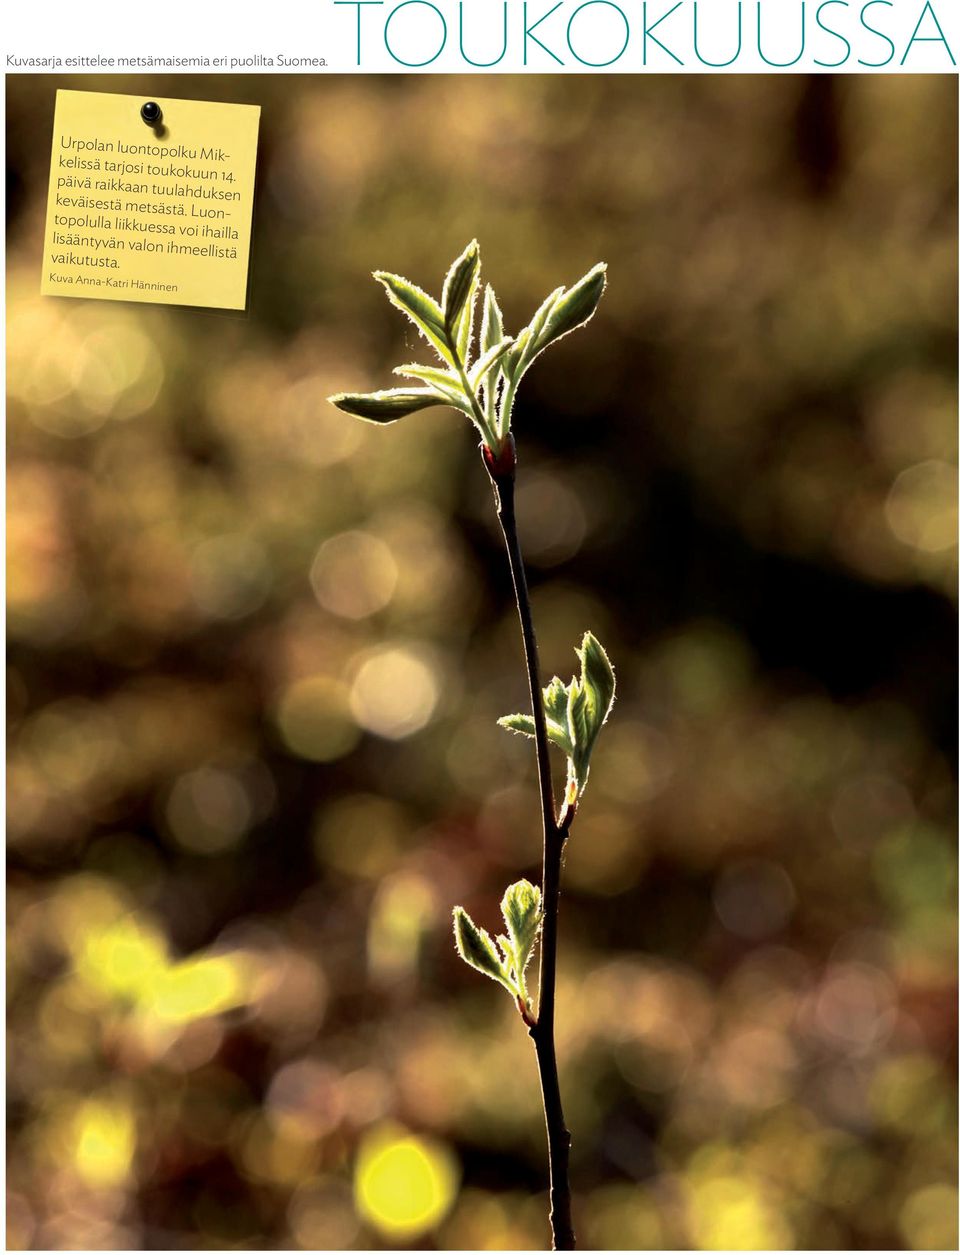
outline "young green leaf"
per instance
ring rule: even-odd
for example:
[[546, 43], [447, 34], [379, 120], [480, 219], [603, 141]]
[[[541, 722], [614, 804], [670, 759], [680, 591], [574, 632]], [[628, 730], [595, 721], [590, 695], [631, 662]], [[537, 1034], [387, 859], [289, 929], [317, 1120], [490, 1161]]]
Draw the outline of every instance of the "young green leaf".
[[573, 752], [573, 737], [568, 724], [568, 689], [558, 677], [554, 677], [550, 684], [543, 690], [544, 706], [548, 735], [552, 743], [556, 744], [569, 757]]
[[468, 293], [467, 299], [459, 316], [455, 329], [455, 341], [459, 358], [465, 369], [469, 367], [472, 355], [473, 328], [475, 303], [479, 284], [479, 267]]
[[508, 356], [504, 364], [505, 373], [513, 382], [518, 382], [539, 351], [539, 338], [555, 304], [564, 292], [563, 287], [557, 287], [542, 303], [527, 326], [518, 336], [513, 349]]
[[595, 312], [606, 285], [606, 263], [598, 263], [569, 290], [564, 293], [553, 305], [540, 333], [535, 352], [539, 353], [544, 348], [588, 321]]
[[588, 631], [584, 636], [581, 647], [576, 651], [581, 663], [581, 683], [586, 697], [591, 727], [595, 738], [606, 719], [613, 704], [615, 693], [615, 678], [612, 666], [606, 653], [594, 635]]
[[[521, 880], [508, 887], [501, 902], [501, 909], [509, 936], [509, 942], [505, 944], [505, 954], [509, 948], [511, 976], [517, 987], [520, 999], [529, 1012], [530, 1006], [526, 990], [525, 971], [533, 952], [542, 921], [541, 890], [526, 880]], [[503, 945], [506, 939], [498, 938]]]
[[443, 368], [413, 363], [406, 363], [393, 368], [393, 374], [419, 379], [435, 387], [451, 390], [461, 391], [459, 379], [457, 375], [451, 371]]
[[554, 309], [563, 296], [565, 289], [561, 285], [553, 291], [542, 303], [529, 323], [530, 337], [528, 353], [531, 357], [542, 347], [542, 337], [544, 329]]
[[[574, 786], [572, 795], [575, 799], [583, 792], [588, 778], [591, 757], [601, 728], [607, 719], [615, 697], [615, 676], [607, 654], [594, 635], [588, 631], [576, 651], [581, 663], [581, 676], [572, 678], [568, 685], [555, 676], [543, 691], [545, 723], [548, 740], [564, 752], [568, 760], [568, 782]], [[498, 723], [508, 730], [531, 737], [535, 737], [535, 723], [531, 715], [515, 714], [498, 719]]]
[[597, 639], [588, 631], [584, 636], [581, 647], [576, 651], [581, 662], [581, 676], [572, 681], [568, 691], [567, 721], [572, 734], [573, 744], [570, 766], [570, 773], [580, 795], [584, 790], [589, 773], [590, 762], [600, 731], [613, 705], [615, 694], [615, 676], [608, 657]]
[[542, 918], [540, 889], [524, 879], [509, 886], [502, 899], [501, 909], [512, 944], [513, 952], [516, 959], [518, 977], [525, 968], [533, 949]]
[[508, 972], [512, 970], [516, 964], [516, 958], [511, 941], [505, 936], [498, 934], [496, 938], [496, 942], [503, 957], [503, 965]]
[[523, 714], [514, 714], [498, 718], [498, 725], [510, 731], [531, 737], [535, 737], [535, 725], [532, 716]]
[[513, 343], [511, 336], [485, 350], [470, 372], [470, 381], [473, 387], [477, 388], [484, 381], [485, 377], [500, 361]]
[[480, 338], [481, 351], [485, 353], [504, 339], [504, 329], [502, 315], [492, 285], [487, 284], [485, 288]]
[[571, 681], [568, 691], [567, 723], [573, 742], [575, 761], [588, 752], [592, 741], [592, 730], [589, 718], [587, 695], [575, 676]]
[[391, 303], [409, 318], [445, 361], [453, 365], [453, 355], [443, 313], [435, 300], [405, 278], [388, 272], [375, 271], [373, 277], [383, 285]]
[[567, 757], [573, 753], [573, 742], [565, 722], [561, 724], [547, 716], [545, 723], [549, 741], [558, 747]]
[[511, 382], [517, 381], [519, 364], [525, 352], [530, 339], [530, 327], [524, 327], [515, 338], [513, 346], [506, 356], [502, 364], [504, 376]]
[[452, 263], [444, 282], [442, 296], [442, 311], [448, 335], [452, 338], [471, 291], [479, 277], [480, 260], [477, 241], [473, 239], [467, 246], [459, 257]]
[[[498, 724], [507, 730], [533, 738], [535, 734], [535, 724], [532, 716], [521, 714], [514, 714], [497, 719]], [[573, 752], [572, 742], [566, 726], [557, 722], [548, 716], [545, 721], [548, 740], [568, 755]]]
[[[480, 351], [483, 356], [502, 343], [512, 344], [510, 338], [504, 335], [503, 320], [493, 287], [488, 284], [485, 289], [480, 334]], [[485, 374], [484, 379], [475, 386], [483, 386], [483, 403], [488, 426], [493, 430], [499, 428], [497, 406], [501, 374], [501, 358], [498, 358]]]
[[453, 923], [456, 948], [461, 958], [469, 965], [503, 985], [514, 996], [518, 991], [507, 970], [504, 962], [486, 930], [478, 928], [464, 909], [458, 905], [453, 911]]
[[429, 389], [394, 389], [365, 394], [340, 393], [327, 398], [331, 403], [344, 412], [371, 422], [386, 424], [410, 414], [432, 406], [452, 404], [449, 399]]
[[[595, 311], [605, 286], [606, 263], [598, 263], [570, 289], [557, 288], [543, 302], [528, 325], [517, 337], [513, 348], [503, 361], [503, 372], [514, 387], [539, 355], [547, 346], [588, 321]], [[509, 424], [509, 413], [504, 417]]]
[[442, 310], [447, 341], [464, 368], [469, 364], [474, 306], [480, 278], [480, 261], [477, 241], [473, 240], [451, 266], [444, 283], [442, 297]]
[[554, 677], [550, 684], [543, 690], [545, 711], [548, 718], [560, 725], [565, 726], [568, 700], [567, 688], [558, 677]]
[[436, 391], [447, 397], [448, 403], [473, 418], [472, 409], [469, 401], [463, 391], [457, 376], [443, 369], [415, 364], [406, 364], [395, 368], [393, 373], [410, 378], [418, 379], [428, 384]]

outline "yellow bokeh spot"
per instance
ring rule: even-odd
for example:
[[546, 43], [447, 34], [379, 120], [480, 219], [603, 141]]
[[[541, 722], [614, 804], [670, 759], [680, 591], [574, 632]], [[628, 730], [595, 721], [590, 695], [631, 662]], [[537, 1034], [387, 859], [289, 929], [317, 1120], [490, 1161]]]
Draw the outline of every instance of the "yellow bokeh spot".
[[345, 619], [360, 620], [380, 611], [390, 602], [396, 586], [398, 575], [397, 565], [388, 546], [377, 537], [355, 530], [342, 533], [325, 541], [314, 559], [310, 576], [316, 598], [325, 609]]
[[247, 998], [249, 975], [239, 956], [216, 955], [170, 962], [165, 939], [158, 930], [126, 917], [107, 927], [91, 930], [81, 944], [75, 960], [77, 973], [88, 986], [100, 993], [124, 1000], [154, 1022], [169, 1025], [182, 1025], [241, 1005]]
[[128, 1107], [117, 1102], [102, 1100], [90, 1100], [82, 1104], [74, 1119], [74, 1145], [73, 1158], [77, 1171], [91, 1186], [107, 1188], [121, 1184], [128, 1177], [136, 1146], [136, 1133], [133, 1115]]
[[214, 1015], [244, 1002], [244, 992], [241, 972], [236, 961], [225, 956], [183, 961], [168, 968], [156, 983], [144, 1009], [163, 1022], [170, 1024], [183, 1024], [204, 1016]]
[[916, 1250], [956, 1250], [958, 1239], [958, 1194], [954, 1186], [944, 1183], [927, 1186], [910, 1194], [901, 1211], [899, 1219], [900, 1228], [909, 1246]]
[[400, 872], [387, 877], [379, 888], [370, 914], [367, 943], [369, 970], [381, 979], [398, 979], [407, 975], [415, 969], [423, 936], [437, 914], [435, 898], [428, 881], [414, 873]]
[[411, 648], [397, 646], [374, 651], [360, 666], [350, 692], [350, 708], [357, 723], [368, 731], [390, 740], [401, 740], [419, 731], [429, 723], [440, 696], [440, 684], [430, 663]]
[[957, 489], [955, 468], [943, 461], [929, 460], [907, 468], [900, 473], [890, 490], [885, 505], [887, 525], [899, 541], [918, 550], [934, 553], [951, 548], [956, 544], [957, 520]]
[[128, 916], [107, 927], [91, 930], [84, 939], [76, 959], [77, 972], [92, 987], [105, 994], [136, 1000], [152, 989], [167, 966], [167, 950], [164, 940], [159, 932], [141, 925]]
[[360, 1145], [355, 1170], [355, 1203], [359, 1215], [388, 1239], [407, 1241], [435, 1227], [444, 1217], [455, 1199], [458, 1182], [458, 1168], [451, 1151], [435, 1140], [411, 1135], [398, 1126], [386, 1125], [370, 1133]]
[[322, 675], [313, 675], [294, 681], [281, 696], [275, 712], [275, 720], [281, 735], [288, 748], [301, 757], [318, 762], [331, 762], [343, 757], [353, 749], [360, 737], [359, 731], [348, 709], [348, 691], [340, 679]]
[[791, 1249], [794, 1237], [784, 1219], [764, 1199], [755, 1183], [745, 1178], [730, 1176], [716, 1176], [695, 1185], [692, 1210], [693, 1229], [697, 1247], [703, 1250], [774, 1250]]

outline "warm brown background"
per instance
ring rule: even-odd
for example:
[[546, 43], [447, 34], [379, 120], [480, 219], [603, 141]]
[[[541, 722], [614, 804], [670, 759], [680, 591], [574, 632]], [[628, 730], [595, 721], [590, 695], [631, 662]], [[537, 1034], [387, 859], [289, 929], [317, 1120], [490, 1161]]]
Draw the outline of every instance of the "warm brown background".
[[[532, 1053], [506, 997], [455, 959], [448, 911], [459, 900], [490, 927], [505, 883], [537, 869], [536, 793], [529, 747], [493, 722], [524, 701], [519, 645], [486, 482], [468, 425], [452, 412], [426, 412], [384, 432], [350, 420], [324, 403], [329, 391], [389, 385], [389, 369], [421, 348], [366, 274], [384, 266], [438, 290], [446, 265], [474, 234], [514, 332], [549, 290], [607, 259], [611, 286], [592, 325], [549, 352], [526, 379], [515, 423], [522, 456], [521, 516], [546, 674], [573, 670], [573, 645], [590, 625], [617, 662], [621, 698], [601, 745], [566, 867], [558, 1022], [578, 1222], [585, 1247], [919, 1247], [955, 1245], [953, 760], [955, 711], [956, 79], [931, 77], [185, 78], [8, 78], [8, 434], [11, 1245], [23, 1247], [539, 1247], [545, 1243], [544, 1150]], [[256, 102], [264, 106], [249, 308], [245, 316], [40, 297], [37, 290], [55, 86]], [[422, 1203], [423, 1221], [400, 1228], [391, 1186]]]

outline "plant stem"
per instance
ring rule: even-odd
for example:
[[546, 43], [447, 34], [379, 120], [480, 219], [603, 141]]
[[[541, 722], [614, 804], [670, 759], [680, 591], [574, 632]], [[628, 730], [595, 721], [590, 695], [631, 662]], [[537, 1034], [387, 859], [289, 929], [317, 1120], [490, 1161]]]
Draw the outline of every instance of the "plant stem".
[[540, 1078], [548, 1146], [553, 1246], [555, 1250], [575, 1250], [576, 1241], [572, 1225], [569, 1174], [570, 1137], [563, 1116], [556, 1053], [554, 1024], [560, 882], [563, 845], [570, 823], [557, 824], [537, 647], [514, 507], [515, 455], [512, 435], [508, 435], [502, 456], [490, 458], [484, 451], [484, 461], [494, 486], [498, 517], [505, 541], [522, 635], [535, 731], [536, 752], [543, 824], [543, 918], [540, 954], [539, 997], [537, 1020], [527, 1026], [535, 1047]]

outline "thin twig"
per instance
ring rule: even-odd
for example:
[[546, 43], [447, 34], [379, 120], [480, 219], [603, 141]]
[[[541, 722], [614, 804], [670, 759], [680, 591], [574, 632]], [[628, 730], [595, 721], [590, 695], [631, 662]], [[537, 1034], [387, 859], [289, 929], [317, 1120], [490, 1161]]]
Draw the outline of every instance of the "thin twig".
[[493, 482], [498, 514], [506, 546], [523, 641], [535, 732], [536, 752], [543, 824], [543, 918], [540, 955], [539, 1000], [535, 1024], [524, 1017], [535, 1046], [542, 1092], [548, 1146], [553, 1244], [555, 1250], [575, 1250], [576, 1241], [572, 1224], [569, 1173], [570, 1136], [563, 1116], [556, 1054], [554, 1023], [560, 881], [563, 846], [573, 815], [565, 812], [562, 827], [556, 815], [537, 647], [514, 507], [515, 451], [512, 435], [508, 435], [503, 451], [497, 458], [484, 449], [484, 462]]

